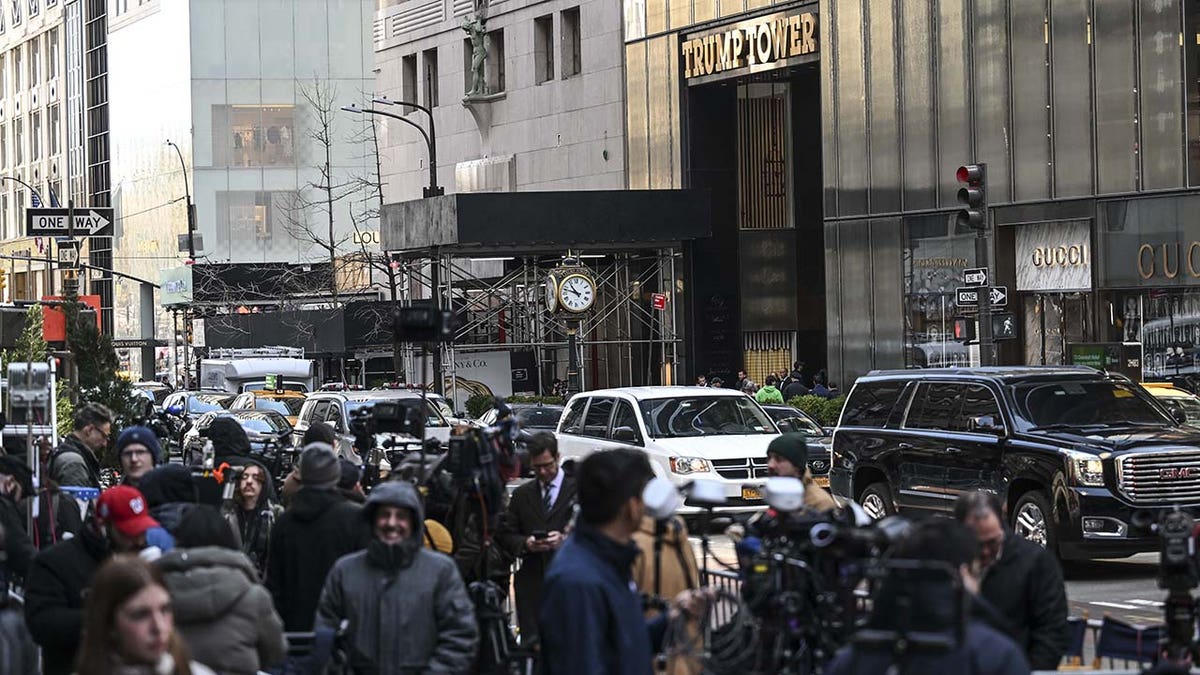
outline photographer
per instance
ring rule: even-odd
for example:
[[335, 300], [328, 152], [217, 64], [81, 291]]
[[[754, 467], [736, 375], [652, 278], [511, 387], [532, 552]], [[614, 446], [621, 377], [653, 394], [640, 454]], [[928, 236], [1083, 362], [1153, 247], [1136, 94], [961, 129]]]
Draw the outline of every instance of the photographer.
[[[826, 490], [815, 483], [808, 468], [807, 434], [793, 432], [780, 435], [771, 441], [767, 450], [769, 472], [773, 476], [795, 478], [803, 482], [804, 492], [804, 509], [808, 511], [823, 512], [838, 508], [838, 504]], [[741, 542], [744, 537], [757, 538], [769, 529], [776, 515], [771, 509], [754, 515], [745, 526], [738, 524], [731, 525], [726, 531], [727, 535], [736, 542]], [[744, 558], [745, 546], [739, 546], [739, 558]]]
[[955, 505], [955, 518], [974, 533], [980, 545], [983, 573], [980, 595], [997, 610], [996, 615], [1006, 618], [1006, 631], [1023, 649], [1034, 670], [1053, 670], [1057, 668], [1065, 650], [1069, 639], [1067, 599], [1061, 569], [1051, 553], [1036, 544], [1016, 535], [1003, 526], [1002, 506], [998, 497], [992, 493], [977, 491], [961, 495]]
[[[955, 568], [961, 577], [966, 597], [959, 595], [949, 579], [914, 581], [887, 580], [876, 598], [868, 628], [896, 638], [857, 642], [842, 649], [822, 672], [828, 675], [882, 675], [886, 673], [972, 673], [976, 675], [1027, 675], [1030, 670], [1019, 647], [1008, 637], [975, 618], [966, 618], [960, 634], [956, 618], [956, 603], [970, 603], [970, 594], [978, 589], [978, 544], [967, 530], [957, 523], [942, 519], [932, 519], [916, 525], [908, 538], [897, 547], [893, 558], [944, 562]], [[902, 638], [917, 632], [944, 635], [949, 645], [942, 648], [920, 646]], [[906, 654], [897, 654], [897, 645], [903, 642], [910, 651]], [[960, 614], [965, 617], [969, 610], [959, 605]]]

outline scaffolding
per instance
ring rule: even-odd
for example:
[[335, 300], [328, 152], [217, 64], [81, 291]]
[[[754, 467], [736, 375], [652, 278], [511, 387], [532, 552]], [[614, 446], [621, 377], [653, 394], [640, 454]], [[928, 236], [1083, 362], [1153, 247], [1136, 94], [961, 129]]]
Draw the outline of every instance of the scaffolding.
[[[545, 277], [563, 261], [563, 255], [514, 255], [501, 258], [469, 258], [435, 251], [411, 252], [401, 262], [401, 301], [430, 299], [435, 291], [442, 307], [452, 307], [466, 318], [453, 343], [440, 346], [447, 395], [457, 397], [456, 357], [475, 352], [501, 350], [528, 350], [534, 353], [539, 393], [547, 393], [554, 378], [564, 377], [569, 357], [569, 330], [575, 330], [575, 342], [583, 389], [650, 384], [676, 384], [680, 349], [678, 292], [683, 288], [676, 268], [682, 254], [675, 247], [581, 255], [580, 261], [595, 275], [598, 296], [591, 310], [582, 316], [548, 312]], [[419, 355], [407, 344], [403, 359], [407, 373], [418, 372]], [[482, 262], [504, 262], [501, 274], [479, 269]], [[662, 293], [667, 301], [662, 310], [652, 308], [651, 296]]]

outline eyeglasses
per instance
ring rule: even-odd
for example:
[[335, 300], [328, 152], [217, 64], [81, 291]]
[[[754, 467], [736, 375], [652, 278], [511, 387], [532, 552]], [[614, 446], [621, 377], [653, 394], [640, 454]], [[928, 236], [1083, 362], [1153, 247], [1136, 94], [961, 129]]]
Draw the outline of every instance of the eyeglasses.
[[122, 452], [120, 456], [122, 459], [139, 457], [146, 456], [151, 454], [149, 450], [143, 449], [131, 449]]
[[112, 430], [106, 431], [102, 428], [98, 426], [93, 426], [92, 428], [101, 435], [106, 443], [110, 439], [111, 431]]

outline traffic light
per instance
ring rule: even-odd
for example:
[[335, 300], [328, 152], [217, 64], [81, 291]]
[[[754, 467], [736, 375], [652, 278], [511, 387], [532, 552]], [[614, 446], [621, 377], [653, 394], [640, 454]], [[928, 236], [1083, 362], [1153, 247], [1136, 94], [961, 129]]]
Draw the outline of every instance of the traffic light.
[[986, 174], [986, 164], [968, 164], [958, 168], [956, 175], [957, 181], [965, 185], [959, 189], [957, 195], [958, 201], [963, 208], [958, 211], [956, 218], [957, 229], [969, 228], [980, 230], [987, 229]]
[[5, 290], [7, 286], [7, 278], [8, 274], [5, 272], [0, 272], [0, 295], [2, 295]]

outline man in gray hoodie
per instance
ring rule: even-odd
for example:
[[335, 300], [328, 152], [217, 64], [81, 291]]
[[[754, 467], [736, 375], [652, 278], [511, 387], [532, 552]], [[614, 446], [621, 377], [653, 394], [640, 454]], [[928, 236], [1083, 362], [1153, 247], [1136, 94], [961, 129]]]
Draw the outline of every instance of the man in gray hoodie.
[[349, 619], [348, 647], [353, 671], [383, 675], [436, 672], [467, 673], [474, 657], [478, 634], [473, 607], [453, 559], [423, 548], [423, 504], [412, 486], [408, 482], [387, 482], [373, 489], [362, 512], [374, 535], [366, 550], [341, 557], [330, 571], [320, 597], [316, 621], [318, 629], [336, 629], [343, 620]]

